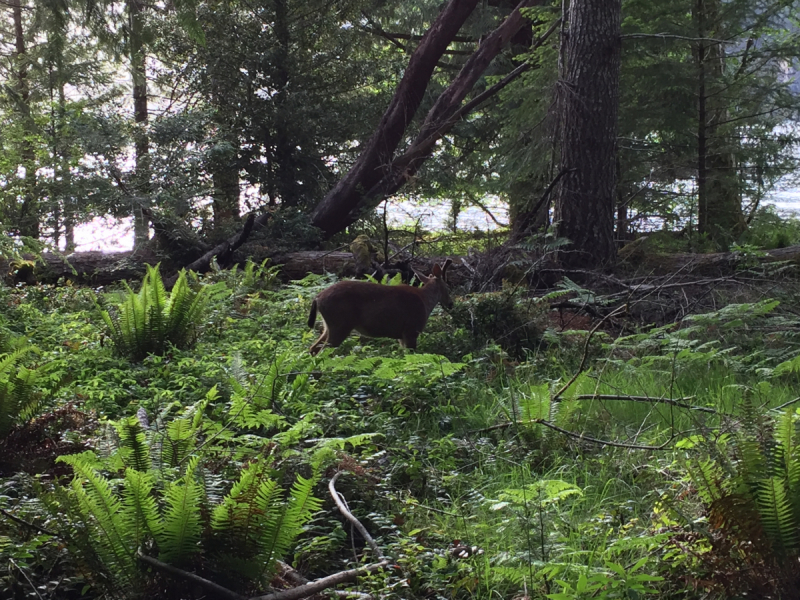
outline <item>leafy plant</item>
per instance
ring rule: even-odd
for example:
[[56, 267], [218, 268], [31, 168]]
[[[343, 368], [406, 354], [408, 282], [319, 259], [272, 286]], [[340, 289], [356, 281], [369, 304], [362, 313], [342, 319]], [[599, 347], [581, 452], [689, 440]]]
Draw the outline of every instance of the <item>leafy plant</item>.
[[186, 451], [194, 445], [203, 410], [199, 410], [170, 423], [163, 435], [144, 428], [136, 416], [114, 424], [120, 439], [118, 450], [104, 459], [91, 452], [59, 457], [59, 461], [72, 467], [74, 474], [67, 497], [68, 543], [106, 572], [106, 585], [133, 595], [143, 592], [144, 578], [137, 556], [139, 550], [173, 565], [184, 565], [202, 556], [208, 568], [227, 580], [233, 573], [264, 583], [274, 570], [276, 561], [284, 557], [305, 523], [321, 505], [311, 492], [317, 479], [298, 476], [286, 499], [268, 461], [260, 457], [246, 466], [227, 494], [218, 494], [211, 473], [206, 472], [201, 455]]
[[[706, 457], [688, 458], [685, 463], [692, 483], [707, 512], [710, 528], [706, 550], [698, 553], [711, 581], [728, 593], [754, 593], [779, 597], [796, 597], [800, 575], [797, 565], [800, 549], [800, 415], [788, 409], [773, 424], [759, 414], [751, 399], [745, 398], [745, 404], [742, 430], [733, 437], [724, 436]], [[738, 563], [740, 577], [723, 576], [713, 565], [723, 558]], [[693, 448], [701, 440], [691, 439], [681, 444], [685, 448]]]
[[14, 425], [31, 418], [40, 398], [35, 391], [35, 384], [40, 373], [40, 369], [32, 369], [19, 364], [22, 358], [30, 351], [32, 347], [26, 347], [4, 355], [0, 355], [0, 438], [5, 437], [11, 430]]
[[186, 271], [181, 271], [171, 293], [167, 294], [158, 267], [148, 266], [140, 290], [136, 293], [126, 284], [127, 294], [122, 303], [112, 310], [101, 309], [101, 314], [117, 352], [139, 362], [150, 354], [162, 355], [172, 346], [181, 349], [191, 348], [197, 340], [208, 304], [214, 295], [222, 289], [222, 284], [201, 287], [197, 292], [188, 285]]

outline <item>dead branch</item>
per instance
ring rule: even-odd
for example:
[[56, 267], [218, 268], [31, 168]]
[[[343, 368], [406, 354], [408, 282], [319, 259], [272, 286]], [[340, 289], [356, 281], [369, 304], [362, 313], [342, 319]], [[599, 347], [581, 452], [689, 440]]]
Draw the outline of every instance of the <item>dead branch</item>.
[[137, 552], [137, 558], [141, 561], [161, 572], [180, 579], [194, 583], [222, 598], [233, 600], [246, 600], [246, 598], [235, 592], [197, 575], [183, 570], [167, 564], [152, 557], [145, 555], [140, 548]]
[[363, 575], [380, 570], [389, 565], [390, 560], [383, 560], [379, 562], [367, 565], [358, 568], [340, 572], [330, 576], [319, 579], [302, 586], [265, 595], [252, 597], [250, 600], [297, 600], [311, 596], [331, 587], [338, 584], [353, 580]]
[[380, 560], [386, 558], [370, 534], [357, 518], [355, 518], [346, 506], [342, 496], [335, 490], [335, 483], [338, 478], [344, 471], [338, 471], [331, 479], [328, 486], [331, 495], [339, 510], [353, 525], [363, 537], [372, 550], [373, 554]]
[[0, 514], [13, 521], [21, 525], [42, 533], [56, 537], [61, 537], [56, 533], [47, 529], [31, 523], [17, 517], [3, 509], [0, 509]]
[[581, 441], [607, 446], [641, 450], [663, 450], [673, 440], [677, 437], [677, 434], [672, 436], [664, 444], [657, 446], [630, 444], [596, 438], [564, 429], [545, 419], [533, 419], [527, 421], [507, 422], [476, 430], [471, 431], [468, 433], [483, 433], [495, 430], [504, 429], [517, 425], [524, 424], [539, 424]]
[[687, 404], [680, 400], [690, 400], [695, 397], [688, 397], [677, 400], [666, 398], [655, 398], [644, 396], [613, 395], [603, 394], [586, 394], [576, 396], [573, 400], [608, 400], [625, 401], [657, 404], [655, 403], [666, 404], [680, 408], [684, 408], [695, 411], [713, 414], [720, 414], [713, 408]]
[[587, 337], [584, 345], [584, 349], [580, 365], [576, 372], [570, 380], [552, 397], [551, 401], [557, 401], [560, 396], [570, 387], [584, 370], [585, 365], [588, 358], [588, 353], [590, 341], [597, 330], [609, 319], [623, 312], [627, 309], [627, 305], [622, 305], [601, 319], [592, 329]]
[[[250, 600], [298, 600], [311, 596], [335, 585], [355, 579], [360, 576], [380, 570], [390, 563], [387, 559], [382, 561], [354, 569], [340, 572], [291, 589], [283, 590], [264, 595], [251, 597]], [[222, 598], [230, 600], [247, 600], [247, 598], [235, 592], [199, 576], [167, 564], [146, 555], [139, 550], [137, 554], [138, 559], [161, 572], [196, 584]], [[357, 593], [346, 593], [364, 599], [370, 596]]]

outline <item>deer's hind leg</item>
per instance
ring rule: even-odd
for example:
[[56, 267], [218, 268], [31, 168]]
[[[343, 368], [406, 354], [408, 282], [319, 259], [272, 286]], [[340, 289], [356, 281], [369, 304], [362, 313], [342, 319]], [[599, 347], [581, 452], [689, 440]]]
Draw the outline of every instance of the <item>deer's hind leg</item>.
[[309, 351], [312, 356], [317, 354], [322, 351], [328, 340], [329, 335], [329, 331], [326, 325], [323, 322], [323, 329], [322, 333], [319, 337], [309, 349]]

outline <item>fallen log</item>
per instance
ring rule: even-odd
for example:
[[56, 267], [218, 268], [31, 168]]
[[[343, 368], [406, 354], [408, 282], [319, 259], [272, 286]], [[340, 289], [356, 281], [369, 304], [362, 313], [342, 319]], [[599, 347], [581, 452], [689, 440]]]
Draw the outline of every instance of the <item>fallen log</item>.
[[[60, 280], [70, 280], [76, 283], [99, 286], [123, 280], [131, 281], [141, 279], [145, 271], [145, 265], [159, 263], [159, 258], [151, 253], [118, 252], [114, 253], [83, 252], [66, 255], [46, 252], [39, 257], [31, 256], [23, 263], [0, 259], [0, 271], [8, 284], [56, 283]], [[724, 276], [734, 274], [745, 261], [757, 260], [762, 263], [781, 261], [800, 262], [800, 244], [789, 247], [767, 251], [763, 256], [747, 257], [738, 252], [703, 254], [682, 253], [678, 254], [630, 253], [614, 272], [620, 276], [634, 271], [656, 275], [679, 272], [683, 275], [712, 276]], [[304, 278], [307, 274], [333, 273], [345, 277], [356, 276], [355, 263], [351, 252], [333, 251], [306, 251], [276, 254], [262, 247], [252, 259], [259, 261], [266, 257], [281, 267], [280, 276], [285, 281]], [[463, 279], [470, 276], [469, 265], [462, 265], [458, 257], [452, 257], [455, 263], [448, 274], [456, 285]], [[446, 257], [420, 258], [413, 259], [412, 266], [423, 274], [430, 272], [435, 262], [442, 260]], [[232, 245], [229, 240], [217, 247], [226, 251], [229, 263], [242, 262], [247, 258], [240, 252], [231, 260]], [[202, 258], [204, 271], [214, 256], [210, 253]], [[553, 267], [552, 262], [542, 265], [545, 271]], [[259, 225], [257, 218], [253, 228]]]

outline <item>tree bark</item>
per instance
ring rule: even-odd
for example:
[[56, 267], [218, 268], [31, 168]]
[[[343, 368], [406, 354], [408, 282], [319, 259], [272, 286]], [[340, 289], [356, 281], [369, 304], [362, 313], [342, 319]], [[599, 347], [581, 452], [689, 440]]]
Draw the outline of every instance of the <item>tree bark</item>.
[[613, 220], [616, 177], [615, 163], [618, 107], [619, 103], [621, 0], [573, 0], [570, 7], [563, 80], [560, 84], [561, 132], [560, 171], [569, 170], [555, 190], [555, 219], [558, 223], [558, 235], [571, 240], [571, 246], [558, 257], [568, 266], [598, 267], [613, 263], [617, 254], [613, 234]]
[[353, 213], [357, 213], [365, 191], [370, 189], [382, 179], [396, 149], [413, 117], [420, 105], [437, 62], [477, 4], [479, 0], [450, 0], [425, 35], [413, 55], [395, 94], [376, 131], [351, 169], [323, 199], [312, 213], [312, 224], [322, 229], [327, 238], [354, 222]]
[[26, 136], [21, 142], [21, 153], [22, 165], [26, 171], [22, 184], [22, 201], [19, 206], [16, 227], [20, 235], [38, 239], [40, 233], [39, 212], [38, 200], [36, 196], [36, 168], [35, 151], [29, 137], [33, 137], [35, 128], [31, 114], [30, 101], [30, 91], [28, 78], [27, 51], [25, 41], [21, 0], [9, 0], [12, 8], [15, 43], [14, 61], [16, 69], [16, 91], [18, 95], [17, 107], [22, 119], [23, 127]]
[[721, 37], [716, 30], [720, 11], [719, 0], [694, 0], [693, 15], [697, 29], [698, 41], [694, 50], [698, 83], [697, 128], [697, 171], [698, 227], [700, 233], [708, 235], [711, 239], [723, 247], [727, 247], [732, 240], [746, 229], [741, 203], [741, 199], [734, 155], [726, 146], [726, 142], [718, 124], [727, 118], [727, 108], [724, 104], [725, 98], [715, 90], [715, 83], [721, 82], [723, 71], [724, 50], [719, 42], [704, 41], [712, 37]]
[[146, 66], [146, 57], [143, 36], [143, 0], [127, 0], [129, 24], [129, 49], [130, 69], [133, 87], [134, 120], [136, 125], [134, 136], [135, 158], [135, 195], [133, 199], [134, 239], [134, 248], [139, 248], [149, 240], [149, 222], [142, 208], [149, 208], [151, 164], [149, 153], [149, 138], [146, 128], [148, 120], [148, 108]]

